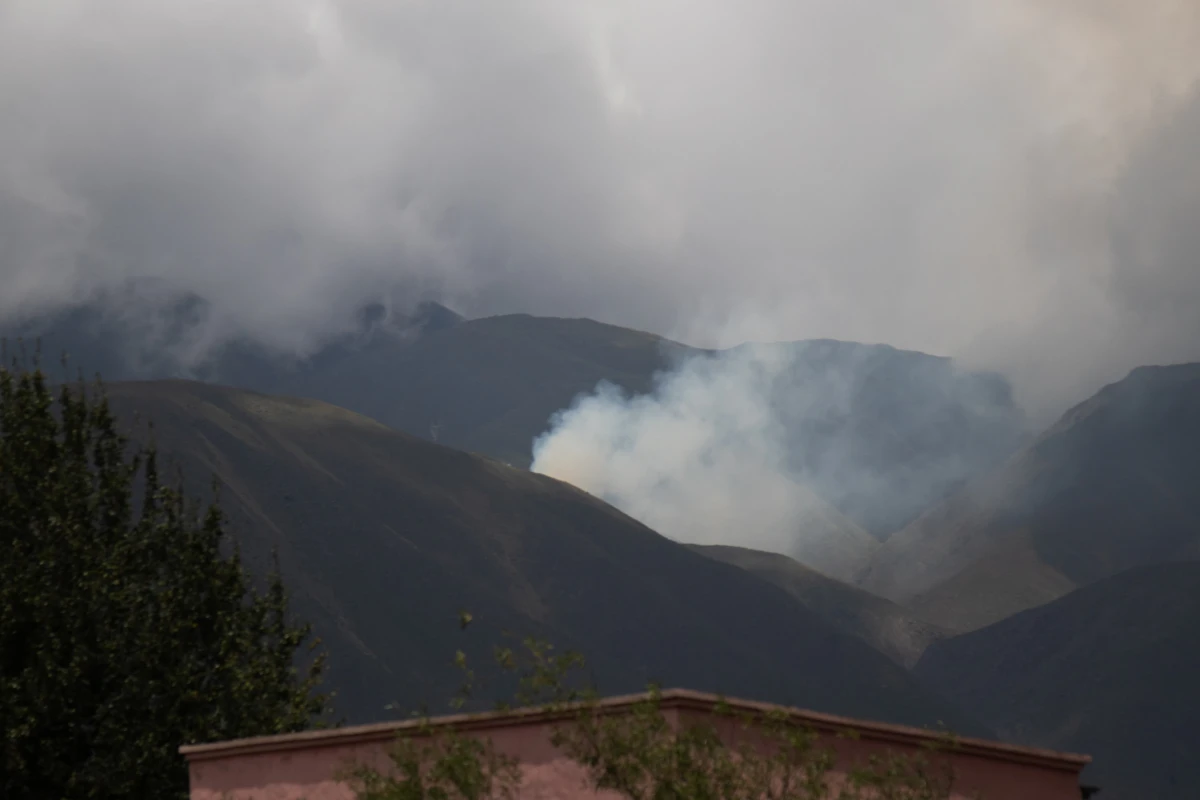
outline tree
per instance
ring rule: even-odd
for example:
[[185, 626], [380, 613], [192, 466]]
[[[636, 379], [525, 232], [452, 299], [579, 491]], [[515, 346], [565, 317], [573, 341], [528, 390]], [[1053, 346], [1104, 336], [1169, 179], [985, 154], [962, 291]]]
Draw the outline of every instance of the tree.
[[[567, 719], [555, 728], [550, 742], [586, 770], [589, 786], [633, 800], [850, 800], [943, 800], [949, 797], [954, 774], [947, 761], [937, 765], [930, 758], [894, 756], [874, 759], [851, 770], [842, 781], [831, 781], [836, 763], [834, 753], [821, 746], [815, 733], [796, 725], [786, 713], [737, 714], [723, 701], [712, 710], [735, 724], [720, 730], [712, 722], [673, 726], [661, 708], [661, 693], [653, 685], [645, 698], [623, 713], [607, 713], [591, 689], [578, 689], [570, 674], [583, 667], [583, 659], [575, 653], [556, 654], [548, 644], [527, 639], [523, 660], [510, 647], [496, 650], [499, 665], [521, 673], [517, 702], [523, 705], [542, 705]], [[426, 717], [418, 727], [398, 738], [389, 753], [394, 769], [386, 772], [358, 764], [344, 773], [359, 800], [506, 800], [520, 796], [520, 764], [495, 750], [489, 741], [464, 736], [451, 729], [433, 729]], [[464, 689], [452, 704], [461, 707], [475, 680], [460, 650], [455, 660], [466, 676]], [[954, 747], [949, 738], [941, 746]]]
[[42, 371], [15, 366], [0, 372], [0, 795], [8, 800], [55, 798], [143, 798], [187, 795], [187, 766], [176, 750], [181, 744], [305, 729], [327, 709], [327, 698], [316, 690], [324, 669], [323, 655], [311, 654], [303, 671], [296, 668], [297, 653], [311, 639], [309, 626], [290, 622], [286, 593], [277, 569], [257, 589], [227, 535], [216, 503], [204, 509], [188, 500], [179, 487], [161, 484], [154, 448], [135, 447], [118, 431], [101, 385], [68, 384], [52, 391]]

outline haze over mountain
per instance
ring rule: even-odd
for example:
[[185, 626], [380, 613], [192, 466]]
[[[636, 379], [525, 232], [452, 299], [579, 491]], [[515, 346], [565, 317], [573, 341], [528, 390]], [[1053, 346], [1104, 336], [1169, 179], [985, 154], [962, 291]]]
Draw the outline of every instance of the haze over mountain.
[[708, 557], [738, 566], [783, 589], [809, 609], [839, 629], [853, 634], [901, 665], [912, 668], [930, 643], [949, 635], [949, 631], [923, 621], [899, 605], [832, 578], [783, 555], [723, 545], [689, 545], [692, 550]]
[[975, 628], [1059, 596], [1070, 590], [1136, 565], [1200, 557], [1200, 400], [1200, 363], [1140, 368], [1069, 411], [1062, 419], [998, 470], [978, 480], [895, 535], [878, 549], [862, 587], [908, 605], [928, 620], [959, 629]]
[[1200, 637], [1200, 563], [1186, 562], [1133, 568], [1083, 587], [1049, 604], [1020, 613], [983, 629], [931, 644], [914, 671], [927, 685], [974, 712], [1008, 739], [1093, 755], [1094, 761], [1085, 774], [1088, 781], [1101, 787], [1101, 796], [1124, 800], [1184, 800], [1195, 797], [1200, 778], [1200, 729], [1196, 724], [1196, 711], [1200, 706]]
[[[456, 687], [446, 668], [459, 604], [474, 607], [479, 648], [507, 626], [585, 648], [611, 687], [634, 687], [647, 677], [885, 718], [962, 719], [898, 668], [948, 629], [978, 633], [932, 644], [918, 670], [1015, 736], [1097, 749], [1106, 799], [1150, 779], [1198, 780], [1185, 763], [1200, 702], [1183, 677], [1195, 673], [1189, 566], [1200, 543], [1200, 1], [1005, 0], [1001, 2], [810, 0], [481, 4], [268, 0], [18, 0], [0, 4], [0, 332], [43, 335], [51, 373], [59, 350], [108, 380], [186, 377], [207, 382], [114, 385], [114, 404], [153, 416], [161, 442], [201, 491], [212, 471], [226, 481], [225, 500], [256, 564], [278, 543], [301, 608], [327, 637], [350, 718], [371, 719], [386, 700], [438, 700]], [[701, 556], [678, 542], [730, 545]]]
[[307, 355], [352, 324], [357, 308], [385, 296], [437, 300], [475, 317], [518, 312], [599, 319], [708, 347], [820, 338], [872, 342], [947, 355], [1008, 375], [1039, 420], [1141, 363], [1200, 359], [1195, 229], [1200, 112], [1200, 10], [1192, 0], [1121, 3], [1069, 0], [966, 4], [924, 0], [893, 6], [865, 0], [766, 1], [736, 8], [715, 0], [565, 5], [547, 0], [483, 9], [359, 0], [255, 3], [111, 0], [100, 18], [86, 2], [42, 0], [6, 4], [0, 27], [0, 116], [1, 317], [70, 305], [134, 279], [158, 278], [211, 303], [202, 339], [211, 346], [245, 337], [271, 349]]
[[[783, 552], [848, 581], [863, 570], [874, 544], [969, 477], [988, 469], [1018, 446], [1025, 423], [1006, 382], [996, 375], [963, 371], [948, 359], [884, 347], [825, 341], [746, 346], [726, 351], [703, 351], [641, 332], [595, 322], [515, 315], [467, 321], [442, 306], [427, 303], [404, 315], [376, 305], [360, 311], [358, 327], [302, 361], [285, 360], [240, 341], [223, 345], [214, 358], [188, 369], [182, 357], [196, 346], [195, 318], [206, 313], [204, 303], [194, 298], [177, 306], [174, 315], [135, 320], [93, 305], [58, 317], [34, 319], [7, 331], [10, 337], [40, 337], [47, 359], [65, 349], [84, 372], [100, 371], [109, 380], [187, 375], [263, 391], [325, 400], [418, 436], [528, 467], [536, 438], [554, 428], [542, 441], [539, 469], [577, 484], [679, 541], [735, 543]], [[678, 440], [664, 443], [663, 415], [674, 419]]]
[[[533, 468], [583, 487], [678, 540], [707, 544], [730, 543], [788, 554], [839, 579], [855, 579], [875, 544], [863, 531], [883, 539], [971, 476], [990, 468], [1019, 445], [1023, 421], [1006, 382], [996, 375], [963, 371], [947, 359], [885, 347], [826, 341], [749, 345], [690, 358], [657, 378], [650, 394], [632, 396], [604, 385], [555, 416], [551, 429], [535, 443]], [[852, 524], [847, 524], [818, 500], [826, 501]]]
[[[195, 382], [116, 383], [110, 387], [112, 405], [124, 419], [139, 414], [154, 421], [153, 435], [163, 455], [183, 467], [193, 489], [201, 491], [213, 472], [221, 478], [223, 504], [251, 563], [261, 566], [269, 547], [276, 547], [299, 612], [312, 620], [329, 648], [339, 710], [354, 721], [380, 719], [393, 699], [408, 708], [449, 698], [459, 685], [449, 660], [460, 646], [474, 654], [481, 667], [504, 630], [540, 636], [587, 654], [603, 691], [638, 690], [649, 680], [869, 717], [983, 730], [921, 687], [903, 670], [853, 636], [839, 632], [784, 592], [739, 569], [692, 553], [574, 487], [484, 458], [416, 439], [361, 416], [316, 401], [281, 398]], [[468, 639], [457, 631], [458, 610], [466, 608], [477, 616]]]

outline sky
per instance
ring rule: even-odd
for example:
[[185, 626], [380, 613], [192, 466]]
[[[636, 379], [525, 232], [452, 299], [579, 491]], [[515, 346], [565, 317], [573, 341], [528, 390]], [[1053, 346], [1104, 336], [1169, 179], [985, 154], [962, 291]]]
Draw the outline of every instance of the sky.
[[[210, 300], [209, 339], [248, 335], [279, 349], [303, 351], [348, 324], [364, 301], [437, 299], [470, 316], [512, 312], [589, 317], [654, 331], [699, 345], [820, 337], [884, 343], [946, 355], [1009, 375], [1031, 413], [1061, 408], [1139, 364], [1200, 360], [1200, 6], [1193, 0], [917, 0], [900, 4], [866, 0], [510, 0], [503, 2], [388, 0], [4, 0], [0, 16], [0, 316], [14, 317], [77, 302], [136, 278]], [[136, 301], [152, 305], [165, 295], [156, 288]]]

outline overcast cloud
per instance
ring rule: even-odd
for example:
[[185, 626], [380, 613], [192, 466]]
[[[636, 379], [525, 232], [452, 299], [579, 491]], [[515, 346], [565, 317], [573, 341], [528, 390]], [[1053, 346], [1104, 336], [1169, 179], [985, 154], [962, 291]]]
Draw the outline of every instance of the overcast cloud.
[[0, 13], [0, 314], [54, 305], [132, 277], [160, 277], [212, 300], [218, 335], [250, 334], [276, 346], [302, 348], [351, 319], [353, 307], [384, 292], [438, 298], [470, 315], [515, 311], [596, 317], [706, 344], [817, 336], [892, 343], [1008, 372], [1033, 410], [1066, 403], [1139, 363], [1200, 359], [1200, 4], [1192, 0], [916, 0], [899, 4], [869, 0], [643, 0], [488, 2], [377, 0], [4, 0]]

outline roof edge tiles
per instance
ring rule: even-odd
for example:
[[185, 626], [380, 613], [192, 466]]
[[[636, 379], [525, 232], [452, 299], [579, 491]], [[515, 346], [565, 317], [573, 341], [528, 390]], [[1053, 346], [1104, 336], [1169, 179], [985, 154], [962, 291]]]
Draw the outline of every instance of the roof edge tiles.
[[[181, 746], [178, 751], [190, 762], [307, 748], [387, 741], [404, 731], [426, 725], [431, 730], [450, 728], [463, 732], [482, 731], [509, 726], [553, 722], [570, 718], [572, 706], [519, 708], [513, 710], [439, 716], [424, 720], [404, 720]], [[926, 746], [944, 740], [945, 734], [914, 727], [856, 719], [767, 703], [731, 698], [683, 689], [670, 689], [660, 693], [660, 707], [664, 710], [682, 710], [709, 713], [720, 703], [736, 712], [749, 713], [784, 712], [794, 721], [824, 733], [852, 733], [864, 740]], [[955, 752], [998, 760], [1076, 772], [1091, 762], [1091, 756], [966, 737], [955, 737]], [[595, 704], [603, 713], [618, 713], [650, 698], [648, 693], [604, 698]]]

